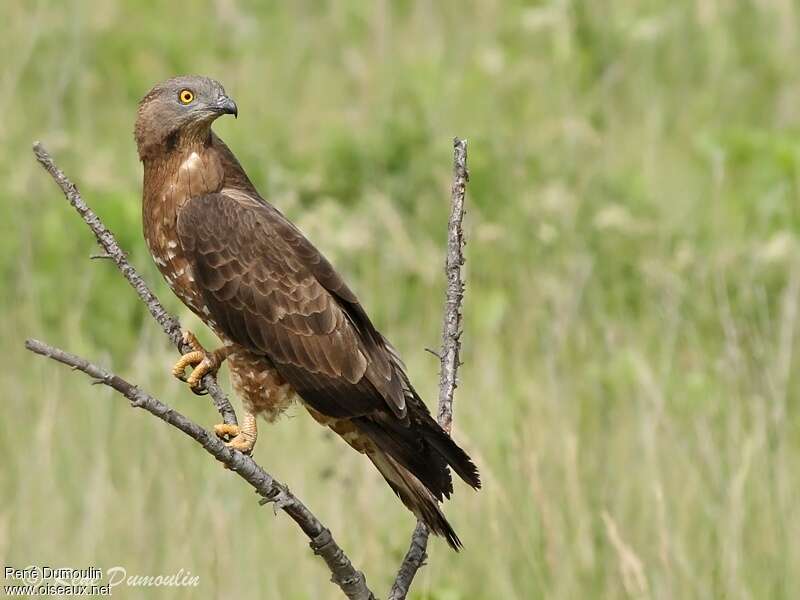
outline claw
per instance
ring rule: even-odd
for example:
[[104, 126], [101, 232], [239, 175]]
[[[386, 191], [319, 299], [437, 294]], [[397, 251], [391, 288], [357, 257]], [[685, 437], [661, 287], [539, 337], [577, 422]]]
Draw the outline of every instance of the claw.
[[[183, 341], [193, 349], [185, 354], [173, 365], [172, 373], [178, 379], [188, 384], [193, 393], [197, 395], [205, 395], [209, 392], [202, 386], [202, 378], [209, 373], [215, 373], [223, 362], [232, 351], [232, 347], [226, 346], [209, 353], [203, 347], [191, 331], [183, 331]], [[184, 372], [188, 366], [193, 367], [192, 373], [187, 377]]]
[[195, 367], [191, 374], [185, 382], [191, 387], [193, 391], [202, 387], [201, 379], [208, 373], [216, 370], [218, 367], [211, 355], [206, 354], [199, 363]]
[[173, 375], [182, 381], [186, 382], [185, 370], [187, 366], [193, 366], [200, 364], [206, 356], [204, 351], [199, 350], [195, 350], [181, 356], [181, 357], [174, 365], [172, 371]]
[[242, 426], [222, 423], [214, 426], [214, 433], [222, 439], [229, 438], [233, 438], [226, 442], [226, 446], [238, 450], [243, 453], [249, 455], [252, 451], [255, 445], [257, 437], [257, 428], [255, 415], [246, 411], [243, 416]]
[[205, 350], [196, 337], [192, 332], [188, 330], [183, 330], [182, 335], [183, 341], [188, 345], [195, 351], [200, 351], [205, 353]]
[[222, 423], [214, 425], [214, 432], [219, 438], [234, 437], [240, 433], [240, 429], [238, 425]]
[[247, 455], [250, 455], [253, 449], [255, 442], [250, 438], [241, 434], [235, 437], [225, 444], [230, 448], [237, 450]]

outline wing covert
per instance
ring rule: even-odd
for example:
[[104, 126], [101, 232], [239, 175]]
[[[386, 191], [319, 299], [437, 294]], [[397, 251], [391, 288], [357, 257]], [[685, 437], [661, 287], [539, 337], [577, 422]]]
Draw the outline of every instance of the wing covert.
[[217, 193], [191, 199], [179, 212], [177, 230], [181, 244], [191, 264], [194, 278], [218, 327], [235, 342], [267, 356], [300, 395], [324, 414], [345, 417], [367, 414], [387, 405], [397, 417], [406, 418], [404, 374], [400, 372], [381, 335], [375, 330], [356, 297], [320, 252], [276, 209], [259, 199], [237, 191], [231, 194]]

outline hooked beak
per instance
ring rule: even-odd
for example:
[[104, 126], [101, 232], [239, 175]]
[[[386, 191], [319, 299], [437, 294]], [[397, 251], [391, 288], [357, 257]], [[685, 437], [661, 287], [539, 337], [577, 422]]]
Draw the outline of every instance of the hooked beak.
[[228, 97], [223, 95], [217, 101], [216, 108], [220, 110], [222, 114], [232, 114], [236, 118], [238, 118], [238, 109], [236, 104], [233, 100]]

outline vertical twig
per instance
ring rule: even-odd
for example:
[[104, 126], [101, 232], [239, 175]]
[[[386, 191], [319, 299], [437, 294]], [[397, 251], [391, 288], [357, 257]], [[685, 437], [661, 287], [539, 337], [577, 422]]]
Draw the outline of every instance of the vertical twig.
[[[442, 348], [440, 354], [440, 377], [438, 411], [438, 423], [450, 434], [452, 426], [454, 393], [457, 386], [457, 372], [460, 365], [462, 306], [465, 287], [462, 272], [464, 261], [463, 249], [465, 242], [462, 223], [465, 211], [464, 207], [466, 187], [469, 178], [467, 167], [467, 141], [454, 137], [453, 183], [451, 189], [451, 210], [448, 225], [448, 239], [445, 269], [447, 280], [446, 299], [442, 333]], [[390, 592], [389, 600], [404, 600], [416, 574], [427, 558], [428, 528], [419, 521], [412, 535], [410, 546], [401, 565]]]
[[449, 434], [452, 428], [454, 392], [457, 385], [457, 371], [460, 365], [462, 306], [465, 287], [462, 272], [462, 268], [465, 261], [463, 251], [465, 243], [463, 224], [466, 184], [468, 180], [466, 140], [454, 138], [454, 178], [451, 190], [451, 210], [448, 225], [448, 239], [445, 271], [447, 282], [445, 311], [443, 319], [440, 379], [438, 409], [438, 422]]

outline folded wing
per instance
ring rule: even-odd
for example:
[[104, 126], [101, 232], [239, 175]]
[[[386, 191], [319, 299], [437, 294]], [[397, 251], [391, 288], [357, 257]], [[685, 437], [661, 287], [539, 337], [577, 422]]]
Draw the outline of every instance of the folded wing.
[[373, 326], [354, 294], [319, 251], [275, 207], [238, 191], [234, 194], [216, 193], [192, 199], [179, 211], [177, 228], [181, 244], [192, 266], [195, 282], [201, 290], [210, 312], [209, 316], [231, 340], [267, 357], [307, 403], [324, 414], [335, 417], [357, 417], [388, 409], [400, 420], [407, 421], [405, 378], [393, 353]]

